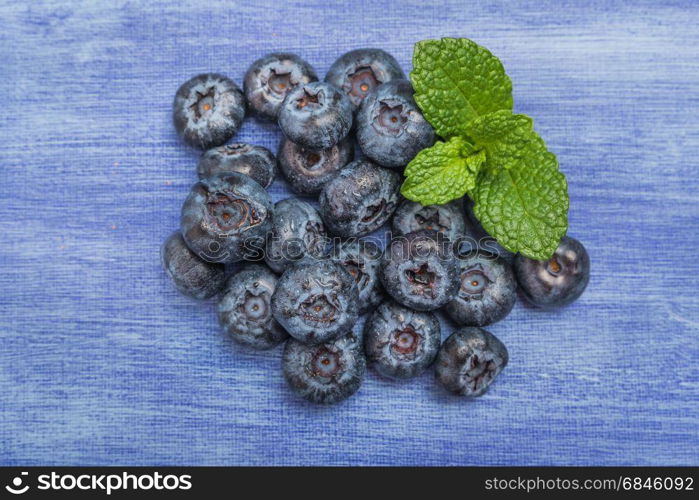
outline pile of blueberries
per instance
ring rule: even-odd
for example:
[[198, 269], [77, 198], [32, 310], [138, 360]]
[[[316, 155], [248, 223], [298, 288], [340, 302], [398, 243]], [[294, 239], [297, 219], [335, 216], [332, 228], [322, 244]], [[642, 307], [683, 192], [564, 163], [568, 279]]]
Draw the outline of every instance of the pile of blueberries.
[[[174, 102], [174, 125], [185, 143], [204, 150], [197, 167], [200, 180], [192, 188], [181, 211], [181, 228], [167, 239], [162, 248], [163, 267], [179, 291], [200, 300], [219, 294], [218, 313], [221, 326], [236, 342], [264, 351], [285, 342], [282, 371], [292, 390], [309, 401], [328, 404], [340, 401], [357, 392], [369, 363], [380, 375], [396, 379], [414, 378], [434, 364], [437, 381], [451, 392], [468, 397], [482, 396], [509, 360], [505, 344], [481, 327], [503, 319], [513, 308], [518, 284], [525, 297], [536, 306], [551, 308], [568, 304], [581, 295], [589, 279], [589, 257], [581, 243], [565, 236], [551, 260], [542, 262], [510, 254], [485, 234], [464, 200], [439, 206], [423, 206], [400, 197], [401, 170], [421, 150], [434, 144], [435, 134], [413, 99], [413, 88], [395, 59], [380, 49], [358, 49], [342, 55], [332, 66], [321, 83], [310, 65], [294, 54], [274, 53], [255, 61], [245, 75], [243, 92], [231, 79], [219, 74], [201, 74], [179, 87]], [[284, 134], [276, 157], [264, 147], [247, 144], [226, 144], [238, 130], [248, 110], [263, 118], [276, 121]], [[279, 166], [291, 189], [302, 196], [318, 196], [318, 207], [294, 197], [273, 204], [267, 191]], [[458, 328], [442, 343], [437, 310], [441, 308]], [[388, 243], [369, 236], [392, 220]], [[369, 313], [362, 333], [352, 332], [361, 314]], [[245, 261], [242, 268], [231, 276], [229, 264]], [[355, 160], [354, 136], [361, 152]]]

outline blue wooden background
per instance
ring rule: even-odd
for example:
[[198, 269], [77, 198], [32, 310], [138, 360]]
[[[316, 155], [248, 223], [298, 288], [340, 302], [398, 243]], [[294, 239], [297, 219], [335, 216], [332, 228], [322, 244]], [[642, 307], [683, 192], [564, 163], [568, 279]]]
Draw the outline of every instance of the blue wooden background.
[[[22, 1], [0, 0], [0, 464], [699, 464], [699, 118], [699, 3], [690, 0], [637, 2], [532, 0], [523, 2], [358, 0], [334, 6], [325, 1], [210, 1], [187, 4], [171, 2]], [[272, 50], [291, 50], [310, 60], [322, 76], [337, 55], [355, 47], [378, 46], [392, 52], [408, 71], [414, 41], [443, 36], [470, 36], [500, 56], [514, 83], [516, 111], [530, 114], [570, 180], [570, 233], [586, 243], [594, 270], [588, 290], [578, 303], [557, 313], [542, 313], [519, 303], [508, 318], [490, 329], [508, 345], [512, 360], [489, 395], [471, 403], [445, 396], [428, 375], [408, 383], [391, 383], [371, 374], [355, 398], [333, 408], [316, 408], [292, 398], [280, 374], [280, 350], [258, 355], [235, 347], [219, 332], [212, 303], [196, 304], [175, 293], [159, 266], [159, 244], [177, 226], [180, 206], [195, 177], [196, 153], [179, 143], [171, 124], [171, 100], [179, 84], [198, 72], [221, 71], [239, 82], [251, 61]], [[237, 138], [275, 149], [280, 136], [275, 126], [248, 120]], [[283, 179], [271, 187], [274, 200], [289, 196]]]

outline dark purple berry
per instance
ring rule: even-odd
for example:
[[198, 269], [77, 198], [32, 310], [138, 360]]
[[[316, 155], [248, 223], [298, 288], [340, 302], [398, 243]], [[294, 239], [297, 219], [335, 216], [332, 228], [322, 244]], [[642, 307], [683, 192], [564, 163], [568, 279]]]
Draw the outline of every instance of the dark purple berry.
[[234, 172], [200, 180], [191, 190], [182, 208], [181, 217], [181, 231], [187, 246], [201, 258], [210, 262], [234, 262], [242, 260], [253, 250], [263, 248], [266, 237], [272, 226], [273, 206], [268, 193], [256, 182], [246, 175]]
[[197, 168], [197, 172], [200, 179], [235, 172], [244, 174], [252, 178], [264, 188], [269, 187], [274, 180], [276, 173], [276, 160], [273, 154], [267, 149], [261, 146], [240, 143], [236, 143], [211, 149], [205, 152], [200, 159]]
[[173, 119], [177, 132], [187, 144], [206, 150], [224, 144], [237, 132], [241, 125], [245, 116], [246, 106], [242, 91], [231, 79], [219, 74], [210, 73], [196, 76], [185, 83], [177, 90], [173, 106]]
[[333, 250], [332, 259], [343, 266], [355, 280], [358, 290], [359, 310], [360, 314], [371, 310], [383, 300], [384, 295], [379, 276], [382, 256], [382, 251], [373, 241], [350, 239], [337, 244]]
[[393, 218], [392, 227], [393, 235], [402, 235], [422, 229], [435, 230], [445, 235], [453, 243], [465, 234], [466, 226], [464, 214], [460, 202], [453, 202], [442, 205], [434, 205], [424, 206], [419, 203], [408, 200], [404, 200], [397, 208]]
[[289, 198], [275, 203], [272, 231], [268, 234], [265, 259], [268, 266], [277, 273], [281, 273], [295, 262], [300, 260], [306, 256], [321, 258], [327, 255], [329, 241], [322, 221], [317, 211], [309, 204], [299, 199]]
[[175, 232], [167, 238], [161, 249], [161, 259], [164, 270], [176, 288], [182, 293], [196, 299], [207, 299], [218, 293], [224, 286], [226, 279], [225, 267], [221, 264], [206, 262], [188, 248], [179, 232]]
[[446, 389], [455, 394], [468, 397], [477, 397], [484, 394], [508, 362], [508, 352], [503, 343], [488, 331], [477, 327], [463, 327], [452, 334], [442, 345], [439, 351], [435, 365], [435, 371], [438, 382]]
[[442, 233], [430, 230], [419, 230], [403, 236], [393, 237], [384, 255], [381, 278], [385, 289], [396, 301], [405, 306], [422, 311], [435, 310], [445, 305], [455, 297], [460, 285], [459, 276], [459, 268], [452, 244]]
[[313, 82], [304, 85], [300, 85], [288, 94], [283, 103], [279, 112], [278, 121], [280, 128], [287, 138], [305, 148], [313, 150], [324, 150], [337, 144], [349, 134], [353, 121], [351, 104], [348, 98], [334, 86], [323, 82]]
[[518, 254], [515, 258], [514, 265], [517, 279], [526, 298], [533, 304], [542, 308], [551, 309], [567, 305], [575, 301], [584, 291], [589, 281], [590, 275], [590, 260], [586, 249], [578, 240], [565, 236], [553, 255], [548, 261], [539, 261], [527, 258]]
[[271, 297], [276, 287], [277, 279], [273, 273], [262, 265], [248, 265], [241, 271], [229, 278], [218, 305], [218, 315], [220, 324], [224, 331], [229, 334], [234, 341], [255, 349], [264, 350], [272, 348], [287, 339], [288, 335], [274, 319], [271, 310]]
[[472, 326], [485, 326], [500, 320], [509, 314], [516, 302], [516, 280], [510, 264], [502, 258], [494, 254], [482, 252], [477, 252], [459, 259], [461, 285], [456, 297], [445, 306], [445, 311], [457, 324]]
[[382, 304], [367, 321], [364, 331], [364, 346], [368, 362], [382, 375], [390, 378], [405, 379], [419, 375], [435, 360], [441, 341], [441, 332], [438, 319], [434, 314], [427, 312], [418, 312], [391, 301]]
[[413, 98], [413, 88], [408, 80], [395, 80], [379, 86], [365, 98], [356, 116], [357, 141], [364, 154], [373, 161], [382, 166], [402, 169], [422, 150], [433, 145], [435, 141], [435, 133], [432, 127], [423, 116]]
[[302, 147], [286, 138], [282, 139], [278, 152], [278, 159], [281, 170], [293, 191], [300, 194], [318, 194], [323, 186], [354, 158], [354, 147], [351, 139], [347, 137], [337, 144], [327, 149], [316, 151]]
[[340, 264], [327, 260], [306, 259], [290, 266], [279, 279], [272, 301], [272, 311], [275, 318], [287, 331], [291, 336], [304, 343], [322, 343], [345, 334], [351, 330], [358, 318], [358, 299], [357, 288], [353, 278]]
[[244, 92], [249, 106], [257, 115], [270, 120], [276, 120], [278, 116], [281, 105], [288, 93], [297, 87], [318, 80], [315, 71], [308, 63], [296, 55], [287, 53], [274, 53], [263, 57], [252, 63], [244, 78]]
[[398, 173], [375, 165], [369, 161], [356, 160], [341, 170], [339, 174], [324, 185], [319, 197], [320, 213], [327, 228], [331, 233], [343, 237], [357, 237], [366, 235], [378, 229], [388, 221], [395, 210], [399, 200], [399, 192], [401, 179]]
[[319, 404], [333, 404], [341, 401], [353, 395], [359, 388], [363, 380], [366, 369], [366, 361], [361, 348], [361, 341], [351, 333], [325, 343], [313, 345], [304, 344], [294, 339], [290, 339], [287, 343], [284, 351], [282, 363], [284, 377], [293, 391], [299, 396], [311, 402]]
[[343, 91], [350, 99], [354, 108], [358, 108], [366, 96], [379, 85], [393, 80], [406, 78], [395, 57], [380, 49], [364, 48], [350, 51], [344, 54], [333, 63], [325, 77], [325, 81], [331, 83]]

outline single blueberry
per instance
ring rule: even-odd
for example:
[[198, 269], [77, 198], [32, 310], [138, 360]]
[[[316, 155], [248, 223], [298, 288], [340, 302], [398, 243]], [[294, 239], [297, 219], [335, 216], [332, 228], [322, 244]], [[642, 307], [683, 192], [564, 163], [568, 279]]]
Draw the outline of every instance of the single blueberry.
[[358, 290], [359, 310], [360, 314], [370, 310], [381, 303], [384, 295], [379, 275], [382, 255], [382, 251], [375, 242], [365, 240], [350, 239], [336, 244], [333, 250], [332, 259], [343, 266], [355, 280]]
[[433, 145], [435, 141], [435, 133], [432, 127], [425, 119], [413, 98], [413, 88], [408, 80], [394, 80], [379, 86], [364, 99], [356, 117], [356, 126], [357, 142], [365, 155], [380, 165], [393, 168], [403, 168], [422, 150]]
[[355, 110], [359, 107], [363, 100], [373, 89], [382, 84], [398, 79], [404, 79], [405, 75], [395, 58], [381, 49], [364, 48], [350, 51], [341, 56], [333, 63], [324, 80], [334, 85], [348, 95]]
[[468, 397], [477, 397], [483, 395], [508, 362], [508, 352], [503, 343], [488, 331], [477, 327], [464, 327], [452, 333], [442, 345], [439, 351], [435, 365], [435, 371], [438, 382], [449, 391], [455, 394]]
[[257, 182], [264, 188], [269, 187], [274, 180], [277, 168], [277, 162], [272, 152], [261, 146], [237, 143], [210, 149], [201, 156], [197, 168], [197, 172], [200, 179], [233, 172], [237, 172], [247, 175]]
[[244, 92], [249, 106], [255, 113], [264, 118], [276, 121], [281, 106], [287, 94], [298, 86], [319, 80], [311, 65], [296, 55], [287, 53], [273, 53], [259, 59], [252, 63], [244, 78]]
[[460, 283], [459, 265], [451, 242], [441, 233], [431, 230], [420, 230], [401, 236], [393, 237], [383, 257], [381, 278], [385, 289], [400, 304], [420, 311], [435, 310], [445, 305], [456, 296]]
[[361, 348], [361, 341], [351, 333], [324, 343], [313, 345], [304, 344], [294, 339], [288, 341], [284, 350], [282, 362], [283, 374], [292, 390], [299, 396], [311, 402], [319, 404], [331, 404], [339, 402], [353, 395], [359, 388], [363, 380], [366, 369], [366, 360]]
[[322, 82], [314, 82], [298, 86], [287, 95], [281, 107], [278, 119], [280, 127], [286, 137], [292, 141], [305, 148], [317, 151], [329, 148], [337, 144], [348, 135], [353, 123], [353, 119], [351, 103], [348, 98], [333, 85]]
[[457, 324], [472, 326], [484, 326], [499, 321], [509, 314], [516, 302], [516, 280], [510, 264], [501, 257], [485, 252], [478, 252], [459, 258], [461, 285], [456, 297], [445, 306], [445, 311]]
[[275, 203], [272, 230], [268, 235], [266, 248], [265, 259], [268, 266], [277, 273], [282, 273], [293, 263], [308, 255], [317, 258], [321, 258], [327, 255], [328, 239], [324, 225], [317, 211], [310, 204], [295, 198], [289, 198]]
[[398, 203], [401, 178], [398, 173], [377, 166], [370, 162], [362, 160], [356, 160], [344, 168], [333, 178], [324, 185], [319, 197], [320, 213], [328, 231], [342, 237], [361, 236], [371, 233], [387, 222], [392, 215]]
[[347, 137], [337, 144], [327, 149], [316, 151], [305, 148], [283, 137], [277, 154], [280, 167], [292, 190], [300, 194], [318, 194], [323, 186], [354, 158], [354, 147], [351, 139]]
[[435, 230], [445, 235], [450, 241], [454, 242], [465, 234], [466, 224], [461, 203], [456, 201], [441, 205], [434, 205], [424, 206], [419, 203], [404, 199], [397, 208], [393, 217], [392, 228], [394, 235], [403, 235], [421, 229]]
[[405, 379], [420, 375], [434, 360], [441, 344], [441, 332], [438, 319], [433, 313], [416, 311], [402, 306], [390, 300], [381, 305], [367, 321], [364, 331], [364, 347], [368, 362], [382, 375], [390, 378]]
[[561, 242], [551, 258], [547, 261], [539, 261], [527, 258], [519, 254], [515, 257], [514, 266], [517, 279], [525, 297], [533, 304], [542, 308], [551, 309], [568, 305], [580, 297], [589, 282], [590, 274], [590, 259], [585, 247], [576, 239], [567, 236], [562, 238]]
[[287, 331], [292, 336], [303, 343], [322, 343], [349, 332], [358, 318], [358, 296], [357, 287], [351, 275], [340, 265], [329, 260], [320, 260], [306, 259], [294, 264], [287, 269], [278, 281], [276, 290], [272, 297], [272, 311], [275, 318]]
[[196, 76], [183, 84], [178, 90], [175, 97], [173, 107], [173, 119], [175, 127], [178, 133], [187, 144], [206, 150], [224, 144], [238, 131], [244, 119], [246, 108], [245, 100], [242, 91], [231, 79], [219, 74], [209, 73]]
[[233, 262], [243, 260], [249, 253], [264, 247], [265, 239], [272, 226], [273, 206], [268, 193], [256, 182], [246, 175], [236, 172], [203, 179], [193, 186], [182, 208], [181, 217], [181, 231], [186, 243], [199, 257], [210, 262]]
[[218, 305], [218, 312], [219, 322], [223, 330], [229, 334], [234, 341], [249, 347], [260, 350], [271, 349], [287, 339], [288, 335], [274, 319], [271, 310], [271, 297], [276, 287], [277, 277], [264, 266], [252, 263], [230, 278], [227, 283]]
[[176, 288], [182, 293], [193, 298], [201, 300], [209, 298], [221, 291], [226, 281], [225, 265], [221, 264], [206, 262], [199, 257], [187, 247], [180, 233], [176, 232], [168, 237], [161, 249], [161, 259], [164, 270]]

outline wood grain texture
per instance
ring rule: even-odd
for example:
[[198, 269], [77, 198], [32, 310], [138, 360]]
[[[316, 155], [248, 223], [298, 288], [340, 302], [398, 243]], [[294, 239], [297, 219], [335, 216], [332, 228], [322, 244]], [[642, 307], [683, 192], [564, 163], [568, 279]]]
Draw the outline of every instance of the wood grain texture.
[[[610, 1], [441, 2], [364, 0], [333, 7], [324, 1], [176, 2], [0, 1], [0, 88], [0, 464], [688, 464], [699, 465], [699, 164], [699, 52], [699, 3], [691, 1], [614, 2]], [[594, 269], [588, 290], [579, 302], [557, 313], [543, 313], [518, 303], [510, 317], [489, 329], [509, 347], [511, 362], [490, 394], [470, 403], [443, 394], [428, 375], [407, 384], [387, 382], [371, 373], [356, 397], [336, 407], [317, 409], [293, 399], [280, 374], [280, 350], [261, 355], [237, 349], [218, 331], [213, 303], [195, 304], [176, 294], [159, 267], [159, 245], [177, 225], [180, 206], [195, 175], [196, 153], [178, 142], [170, 122], [171, 100], [179, 84], [200, 71], [222, 71], [239, 82], [249, 63], [267, 52], [282, 49], [300, 53], [323, 75], [336, 56], [354, 47], [379, 46], [393, 53], [407, 71], [414, 41], [443, 36], [469, 36], [501, 57], [514, 83], [515, 110], [530, 115], [569, 178], [571, 199], [570, 232], [588, 247]], [[275, 149], [280, 135], [274, 126], [248, 119], [237, 138]], [[270, 188], [275, 201], [289, 195], [283, 179]]]

